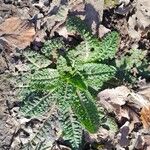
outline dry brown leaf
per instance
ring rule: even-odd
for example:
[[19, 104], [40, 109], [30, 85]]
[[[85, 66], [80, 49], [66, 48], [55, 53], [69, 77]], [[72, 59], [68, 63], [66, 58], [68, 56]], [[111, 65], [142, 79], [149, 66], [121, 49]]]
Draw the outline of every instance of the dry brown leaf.
[[146, 144], [145, 140], [143, 136], [143, 132], [142, 134], [140, 129], [138, 132], [134, 132], [134, 130], [130, 136], [130, 144], [128, 148], [130, 150], [136, 150], [134, 149], [139, 150], [149, 150], [144, 148], [146, 148], [145, 145]]
[[129, 95], [130, 91], [127, 87], [123, 86], [121, 86], [116, 88], [110, 89], [106, 89], [102, 91], [98, 94], [98, 98], [102, 104], [108, 111], [110, 110], [112, 111], [117, 110], [115, 111], [120, 110], [120, 106], [123, 106], [126, 102], [127, 96]]
[[66, 27], [64, 26], [57, 31], [59, 35], [64, 37], [67, 38], [68, 38], [68, 34], [69, 34]]
[[145, 143], [146, 143], [146, 147], [147, 149], [145, 150], [149, 150], [150, 148], [150, 135], [148, 133], [147, 135], [143, 135]]
[[128, 137], [129, 135], [129, 124], [131, 124], [127, 121], [120, 129], [119, 134], [117, 136], [119, 145], [123, 147], [124, 147], [128, 146], [130, 141]]
[[110, 29], [109, 29], [102, 25], [100, 25], [99, 28], [99, 33], [98, 33], [100, 38], [102, 38], [106, 33], [110, 32]]
[[98, 94], [99, 101], [102, 106], [110, 113], [115, 113], [117, 119], [120, 121], [121, 121], [123, 117], [124, 118], [130, 119], [129, 115], [129, 111], [128, 110], [123, 108], [122, 106], [124, 106], [126, 102], [127, 98], [128, 94], [129, 96], [130, 91], [127, 87], [123, 86], [119, 86], [119, 87], [112, 89], [106, 89], [102, 91]]
[[102, 99], [106, 100], [107, 101], [112, 104], [116, 104], [120, 106], [124, 105], [126, 102], [127, 96], [129, 95], [130, 91], [127, 87], [123, 86], [120, 86], [114, 89], [108, 89], [101, 91], [98, 95], [99, 98]]
[[8, 45], [5, 44], [1, 42], [0, 43], [4, 48], [8, 48], [8, 46], [9, 44], [9, 49], [10, 48], [12, 49], [18, 47], [16, 48], [22, 49], [26, 48], [30, 43], [32, 41], [35, 34], [35, 30], [32, 24], [27, 20], [23, 20], [17, 17], [12, 17], [7, 19], [1, 24], [0, 25], [0, 39], [6, 43], [8, 44]]
[[146, 99], [150, 101], [150, 85], [148, 84], [147, 86], [138, 92], [140, 94], [146, 98]]
[[150, 105], [150, 101], [142, 95], [141, 94], [140, 95], [138, 91], [138, 93], [131, 92], [129, 96], [128, 97], [128, 104], [129, 102], [130, 106], [133, 106], [139, 110], [144, 107], [146, 107]]
[[137, 24], [141, 27], [145, 28], [150, 26], [150, 18], [149, 20], [150, 16], [150, 9], [149, 11], [150, 5], [149, 0], [138, 0], [136, 6], [137, 11], [136, 14], [136, 18]]
[[146, 107], [143, 107], [140, 113], [141, 114], [141, 118], [143, 125], [144, 128], [146, 129], [150, 129], [150, 105]]
[[136, 126], [136, 124], [140, 123], [141, 122], [139, 116], [139, 115], [135, 110], [133, 106], [133, 109], [130, 105], [130, 107], [125, 108], [128, 109], [130, 120], [130, 125], [129, 126], [130, 132], [134, 130]]

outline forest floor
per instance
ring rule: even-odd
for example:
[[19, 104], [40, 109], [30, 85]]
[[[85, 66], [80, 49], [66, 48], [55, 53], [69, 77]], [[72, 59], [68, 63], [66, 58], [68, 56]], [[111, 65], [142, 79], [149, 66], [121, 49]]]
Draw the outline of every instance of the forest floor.
[[[122, 0], [118, 2], [110, 0], [103, 1], [81, 0], [71, 0], [68, 5], [66, 0], [0, 0], [0, 150], [21, 150], [23, 145], [27, 142], [31, 135], [35, 134], [42, 121], [36, 118], [32, 119], [18, 116], [19, 107], [20, 103], [15, 91], [16, 81], [9, 78], [11, 75], [16, 76], [27, 70], [22, 54], [25, 48], [31, 48], [37, 51], [42, 47], [42, 43], [54, 36], [61, 36], [65, 38], [71, 38], [65, 27], [65, 21], [69, 13], [81, 17], [92, 30], [93, 34], [100, 38], [110, 31], [116, 30], [119, 32], [121, 39], [117, 55], [118, 59], [129, 54], [132, 49], [137, 49], [146, 53], [142, 59], [140, 60], [140, 55], [144, 53], [138, 53], [137, 60], [143, 61], [150, 58], [150, 5], [149, 0]], [[111, 150], [115, 149], [120, 150], [150, 150], [150, 73], [147, 78], [139, 77], [134, 85], [125, 83], [115, 88], [110, 88], [99, 92], [97, 99], [111, 115], [112, 112], [117, 123], [118, 127], [117, 133], [112, 132], [104, 128], [101, 129], [100, 132], [94, 135], [85, 135], [85, 139], [86, 143], [83, 149], [88, 150]], [[53, 148], [49, 148], [46, 150], [53, 149], [61, 149], [66, 150], [70, 148], [59, 141], [61, 137], [54, 135], [50, 138]], [[131, 71], [135, 76], [138, 76], [138, 72], [134, 66]], [[52, 122], [52, 124], [57, 124], [57, 117]], [[60, 130], [58, 128], [54, 130]]]

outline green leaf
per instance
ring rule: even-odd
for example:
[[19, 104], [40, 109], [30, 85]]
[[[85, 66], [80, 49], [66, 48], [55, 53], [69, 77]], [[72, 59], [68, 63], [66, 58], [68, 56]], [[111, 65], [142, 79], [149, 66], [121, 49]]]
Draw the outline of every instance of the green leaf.
[[63, 131], [63, 136], [65, 140], [69, 141], [70, 145], [71, 143], [72, 148], [76, 150], [77, 148], [78, 150], [81, 144], [82, 132], [82, 128], [75, 114], [73, 113], [71, 108], [69, 104], [68, 106], [68, 103], [63, 103], [65, 104], [60, 103], [62, 104], [59, 104], [60, 112], [60, 120], [62, 125]]
[[105, 117], [107, 117], [106, 120], [103, 124], [103, 125], [108, 126], [110, 131], [114, 133], [118, 131], [118, 128], [117, 123], [116, 123], [114, 118], [107, 116]]
[[64, 139], [69, 141], [69, 142], [74, 150], [78, 150], [81, 143], [82, 133], [82, 129], [80, 124], [76, 116], [72, 110], [70, 104], [71, 101], [73, 101], [74, 89], [71, 85], [67, 84], [63, 84], [59, 90], [59, 98], [58, 100], [59, 104], [60, 118], [60, 119], [62, 126], [64, 134]]
[[45, 69], [39, 70], [34, 73], [30, 76], [28, 77], [29, 83], [29, 88], [33, 90], [44, 91], [44, 92], [49, 91], [57, 87], [58, 86], [59, 74], [57, 70], [55, 69], [47, 69], [49, 68]]
[[[41, 115], [50, 108], [53, 103], [57, 104], [59, 108], [59, 114], [61, 115], [61, 119], [64, 135], [65, 140], [69, 141], [69, 142], [74, 150], [79, 149], [81, 143], [82, 137], [82, 130], [83, 128], [92, 133], [94, 133], [98, 131], [100, 124], [98, 111], [92, 96], [89, 90], [92, 91], [99, 90], [101, 86], [115, 75], [116, 69], [110, 65], [102, 64], [113, 58], [117, 50], [118, 45], [119, 41], [119, 36], [117, 32], [113, 32], [109, 33], [101, 40], [100, 40], [92, 35], [88, 28], [81, 19], [74, 17], [69, 17], [67, 20], [67, 27], [73, 31], [78, 32], [81, 36], [83, 40], [78, 46], [73, 49], [65, 46], [62, 39], [54, 39], [47, 41], [42, 49], [42, 54], [35, 52], [29, 56], [27, 54], [27, 59], [37, 68], [26, 74], [30, 75], [23, 81], [27, 81], [23, 84], [24, 90], [24, 94], [22, 103], [21, 110], [25, 115], [32, 116], [36, 117], [37, 115]], [[34, 143], [38, 145], [37, 149], [43, 145], [43, 138], [38, 143]], [[49, 69], [52, 67], [51, 63], [49, 59], [56, 64], [52, 66], [57, 68], [55, 69]], [[47, 127], [51, 125], [49, 123]]]
[[29, 142], [22, 146], [21, 150], [44, 150], [51, 149], [53, 145], [57, 138], [59, 138], [60, 135], [54, 130], [56, 130], [60, 129], [60, 125], [58, 116], [55, 112], [54, 114], [54, 109], [56, 109], [56, 105], [54, 105], [56, 104], [52, 105], [51, 109], [48, 113], [44, 119], [39, 125], [38, 130], [35, 131], [32, 135], [29, 140]]
[[99, 125], [99, 117], [97, 109], [95, 104], [94, 103], [93, 99], [89, 92], [85, 91], [81, 91], [77, 90], [76, 92], [76, 96], [74, 96], [74, 100], [71, 103], [72, 108], [75, 113], [77, 116], [79, 120], [84, 127], [88, 131], [92, 133], [94, 133], [98, 131]]
[[71, 72], [72, 71], [71, 64], [68, 64], [71, 62], [67, 62], [66, 58], [62, 56], [60, 56], [57, 61], [57, 68], [58, 72], [62, 75], [65, 73], [63, 72]]
[[148, 51], [144, 51], [136, 49], [131, 49], [128, 55], [123, 56], [119, 61], [119, 59], [117, 60], [116, 61], [117, 66], [119, 67], [123, 67], [125, 63], [127, 65], [123, 68], [126, 70], [131, 71], [131, 69], [134, 67], [140, 67], [146, 59], [145, 59], [147, 52]]
[[114, 58], [115, 55], [118, 49], [120, 40], [119, 33], [115, 31], [111, 32], [110, 32], [107, 34], [102, 38], [99, 51], [101, 52], [101, 55], [98, 56], [99, 61], [101, 58], [102, 60], [110, 58]]
[[50, 65], [51, 63], [50, 59], [49, 59], [43, 55], [35, 51], [33, 51], [29, 49], [30, 50], [26, 51], [23, 53], [26, 58], [31, 64], [29, 64], [30, 68], [33, 69], [37, 69], [35, 70], [39, 69], [44, 68]]
[[88, 86], [89, 86], [96, 90], [97, 92], [103, 85], [103, 84], [115, 76], [116, 71], [115, 67], [114, 67], [110, 65], [109, 66], [105, 64], [92, 63], [88, 63], [83, 65], [82, 66], [78, 68], [83, 76], [84, 76], [85, 80], [88, 84]]
[[81, 90], [87, 90], [87, 87], [83, 80], [82, 76], [78, 73], [77, 73], [73, 75], [69, 78], [69, 82], [75, 86], [77, 88]]
[[58, 49], [60, 49], [65, 47], [63, 42], [61, 38], [54, 38], [56, 39], [52, 39], [45, 42], [41, 51], [42, 51], [42, 52], [45, 56], [50, 57], [52, 54], [53, 56], [53, 57], [57, 58], [58, 56]]
[[87, 37], [89, 37], [89, 35], [92, 35], [91, 32], [90, 28], [84, 23], [85, 22], [80, 19], [80, 18], [73, 16], [69, 16], [66, 21], [66, 26], [68, 30], [72, 32], [73, 30], [73, 32], [77, 32], [81, 34], [81, 36], [85, 39]]
[[94, 37], [90, 39], [86, 40], [82, 42], [73, 50], [69, 51], [69, 55], [74, 61], [76, 66], [78, 66], [78, 64], [83, 64], [89, 62], [89, 63], [92, 62], [101, 61], [105, 59], [112, 58], [114, 57], [117, 50], [118, 49], [119, 37], [117, 32], [110, 32], [112, 33], [108, 33], [105, 38], [101, 41]]
[[53, 69], [44, 69], [40, 70], [35, 71], [35, 73], [31, 74], [26, 80], [26, 85], [24, 89], [24, 86], [21, 93], [23, 98], [22, 105], [20, 111], [21, 111], [25, 114], [24, 115], [32, 116], [41, 115], [50, 108], [52, 102], [57, 99], [57, 94], [55, 94], [56, 87], [58, 86], [59, 76], [57, 70]]
[[78, 62], [83, 63], [99, 61], [110, 58], [113, 58], [118, 48], [119, 42], [119, 35], [118, 33], [114, 31], [107, 34], [101, 41], [97, 38], [93, 36], [84, 23], [80, 18], [76, 17], [69, 17], [67, 23], [66, 23], [68, 28], [72, 31], [77, 31], [82, 36], [84, 41], [82, 42], [77, 46], [75, 51], [73, 51], [74, 55], [73, 53], [74, 56], [72, 56], [72, 52], [70, 50], [70, 56], [74, 57], [77, 64]]
[[40, 116], [51, 108], [53, 102], [56, 101], [57, 98], [54, 92], [48, 93], [35, 92], [31, 92], [26, 95], [24, 95], [24, 98], [21, 104], [20, 111], [21, 112], [26, 116], [37, 117], [35, 116]]

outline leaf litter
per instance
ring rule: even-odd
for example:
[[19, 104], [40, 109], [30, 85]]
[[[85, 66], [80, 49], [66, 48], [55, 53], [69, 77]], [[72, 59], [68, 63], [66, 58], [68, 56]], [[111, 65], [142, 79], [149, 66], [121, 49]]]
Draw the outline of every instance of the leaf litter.
[[[85, 5], [84, 1], [78, 0], [72, 2], [70, 7], [66, 9], [61, 9], [65, 7], [65, 2], [52, 0], [52, 2], [40, 1], [39, 2], [31, 1], [21, 1], [16, 4], [13, 0], [8, 4], [0, 1], [0, 2], [4, 7], [0, 9], [2, 21], [0, 21], [0, 50], [2, 48], [0, 70], [2, 74], [2, 78], [0, 80], [4, 80], [3, 77], [8, 72], [23, 72], [27, 70], [26, 66], [22, 60], [16, 56], [16, 49], [22, 50], [30, 46], [31, 41], [38, 52], [42, 46], [42, 42], [58, 33], [58, 35], [67, 39], [70, 34], [65, 28], [64, 23], [68, 13], [76, 14], [85, 20], [92, 29], [94, 34], [101, 37], [113, 28], [117, 29], [121, 34], [122, 41], [118, 55], [126, 52], [133, 47], [140, 48], [144, 50], [149, 50], [150, 46], [149, 47], [147, 36], [149, 32], [149, 4], [146, 0], [142, 1], [118, 1], [115, 5], [107, 6], [103, 3], [87, 0], [86, 2], [90, 5]], [[124, 86], [119, 86], [113, 89], [105, 89], [98, 94], [98, 103], [102, 104], [106, 111], [114, 117], [118, 127], [118, 132], [111, 132], [106, 128], [102, 127], [97, 135], [86, 135], [90, 137], [85, 141], [97, 149], [101, 147], [101, 149], [111, 149], [115, 148], [119, 150], [128, 148], [132, 150], [137, 149], [147, 150], [150, 149], [150, 114], [150, 86], [140, 89], [142, 86], [140, 87], [138, 92], [123, 85]], [[5, 118], [2, 122], [1, 126], [4, 125], [2, 130], [7, 129], [7, 132], [14, 124], [16, 129], [12, 128], [11, 132], [15, 137], [10, 136], [10, 132], [4, 133], [2, 131], [2, 136], [6, 135], [8, 140], [0, 143], [0, 148], [4, 146], [4, 145], [11, 146], [15, 149], [19, 149], [19, 145], [25, 141], [34, 134], [34, 130], [37, 130], [41, 123], [40, 121], [30, 120], [26, 120], [25, 118], [17, 119], [17, 115], [19, 107], [17, 103], [17, 99], [13, 101], [14, 97], [8, 92], [13, 90], [11, 86], [3, 90], [3, 94], [1, 94], [1, 103], [5, 104], [6, 98], [13, 107], [8, 109], [6, 105], [0, 105], [2, 109], [1, 115], [3, 116], [5, 111], [7, 112]], [[93, 15], [98, 13], [97, 18], [92, 18], [85, 15], [91, 10], [93, 11]], [[67, 147], [55, 144], [55, 149], [60, 149], [58, 147], [65, 147], [61, 149], [68, 149]], [[63, 10], [61, 13], [63, 17], [59, 19], [58, 14], [59, 10]], [[21, 6], [22, 8], [27, 7], [28, 9], [20, 10], [22, 9], [13, 9]], [[24, 14], [23, 19], [19, 18], [20, 14]], [[26, 124], [31, 124], [27, 130]], [[94, 146], [95, 140], [98, 144], [98, 146]], [[9, 120], [13, 116], [12, 121], [6, 121], [7, 119]], [[11, 12], [12, 10], [16, 16], [12, 15]], [[12, 55], [13, 57], [14, 64], [12, 64]], [[4, 126], [5, 122], [9, 126]], [[11, 140], [15, 140], [12, 143]]]

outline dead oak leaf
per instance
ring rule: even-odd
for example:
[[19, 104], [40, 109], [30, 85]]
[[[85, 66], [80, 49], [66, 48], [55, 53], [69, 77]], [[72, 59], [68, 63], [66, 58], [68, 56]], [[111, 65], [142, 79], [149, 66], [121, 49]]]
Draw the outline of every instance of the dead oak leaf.
[[141, 115], [141, 120], [143, 124], [143, 127], [146, 129], [150, 129], [150, 105], [146, 107], [143, 107], [140, 113]]
[[31, 41], [32, 43], [33, 37], [34, 37], [36, 32], [35, 31], [33, 24], [27, 20], [23, 20], [17, 17], [12, 17], [7, 19], [1, 24], [0, 25], [0, 43], [3, 47], [4, 49], [8, 49], [8, 46], [11, 49], [16, 48], [23, 49], [27, 47], [30, 43]]
[[137, 93], [141, 94], [143, 96], [150, 102], [150, 84], [147, 84], [147, 85]]

